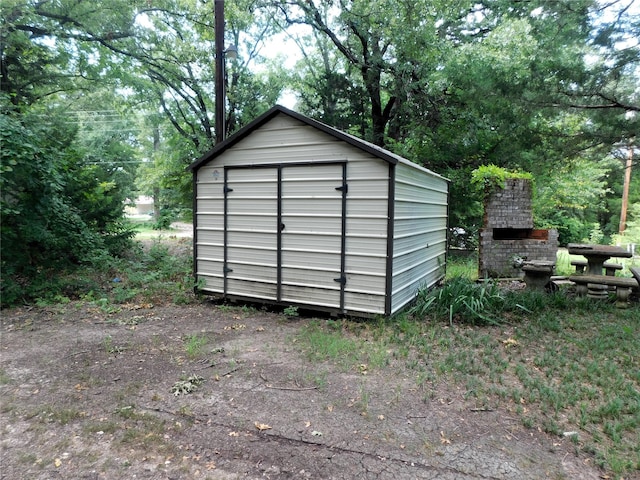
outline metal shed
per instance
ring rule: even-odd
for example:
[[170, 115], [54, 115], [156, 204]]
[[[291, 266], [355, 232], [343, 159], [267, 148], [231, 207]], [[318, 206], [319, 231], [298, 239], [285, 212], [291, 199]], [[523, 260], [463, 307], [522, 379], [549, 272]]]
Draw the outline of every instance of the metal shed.
[[361, 316], [396, 313], [414, 299], [419, 288], [435, 285], [444, 275], [447, 240], [448, 182], [445, 178], [388, 151], [280, 106], [276, 106], [190, 164], [194, 180], [194, 271], [202, 292], [234, 300], [253, 301]]

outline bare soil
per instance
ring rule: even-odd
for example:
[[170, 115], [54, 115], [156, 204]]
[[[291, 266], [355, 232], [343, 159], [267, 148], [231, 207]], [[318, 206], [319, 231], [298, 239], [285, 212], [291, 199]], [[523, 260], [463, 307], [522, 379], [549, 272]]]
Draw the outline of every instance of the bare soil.
[[[382, 370], [368, 371], [366, 366], [349, 370], [331, 363], [311, 363], [296, 343], [296, 334], [309, 319], [286, 319], [282, 314], [219, 306], [206, 301], [199, 305], [177, 306], [128, 305], [112, 314], [85, 302], [46, 308], [20, 308], [2, 311], [0, 387], [0, 479], [263, 479], [597, 479], [600, 474], [588, 456], [577, 456], [569, 439], [552, 437], [524, 426], [508, 412], [479, 410], [466, 401], [456, 385], [440, 384], [428, 398], [404, 366], [392, 364]], [[203, 379], [191, 393], [174, 394], [171, 389], [194, 375]]]

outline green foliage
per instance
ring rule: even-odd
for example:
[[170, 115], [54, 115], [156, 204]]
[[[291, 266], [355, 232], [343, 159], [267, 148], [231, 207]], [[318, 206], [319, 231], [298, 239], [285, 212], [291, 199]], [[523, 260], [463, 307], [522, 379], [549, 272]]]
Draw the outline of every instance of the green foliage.
[[368, 368], [380, 368], [388, 363], [388, 355], [385, 343], [382, 339], [375, 341], [354, 336], [353, 333], [367, 326], [345, 322], [332, 323], [328, 329], [318, 322], [312, 321], [303, 326], [296, 338], [306, 346], [307, 354], [312, 361], [320, 361], [331, 360], [337, 362], [346, 370], [354, 369], [364, 374]]
[[614, 243], [623, 245], [630, 244], [636, 244], [636, 248], [640, 250], [640, 203], [637, 203], [630, 206], [628, 212], [628, 220], [626, 223], [626, 228], [622, 234], [618, 234], [613, 236]]
[[418, 294], [415, 306], [410, 310], [411, 314], [419, 316], [429, 315], [439, 319], [448, 319], [450, 323], [457, 322], [476, 324], [493, 324], [497, 322], [494, 312], [501, 309], [505, 301], [503, 294], [493, 283], [477, 283], [466, 278], [458, 277], [446, 281], [441, 287], [429, 290], [421, 290]]
[[[1, 150], [0, 199], [2, 258], [2, 303], [7, 304], [16, 303], [25, 292], [27, 297], [40, 290], [40, 286], [50, 281], [54, 273], [81, 264], [86, 264], [104, 253], [116, 254], [129, 246], [133, 231], [122, 222], [124, 196], [129, 191], [130, 177], [113, 175], [106, 169], [88, 163], [77, 138], [77, 130], [64, 121], [56, 109], [41, 110], [34, 108], [19, 117], [12, 111], [5, 97], [0, 97], [0, 107], [4, 114], [0, 118]], [[119, 163], [121, 159], [113, 160], [113, 168], [117, 170]], [[95, 151], [94, 154], [102, 154], [106, 162], [108, 153]], [[43, 121], [43, 114], [50, 115]]]
[[288, 317], [297, 317], [299, 316], [298, 307], [296, 306], [289, 306], [283, 309], [283, 314]]
[[530, 181], [534, 181], [532, 174], [526, 172], [510, 171], [504, 168], [491, 164], [481, 166], [471, 172], [471, 183], [479, 187], [484, 192], [489, 192], [504, 188], [505, 182], [508, 179], [522, 179]]
[[91, 258], [88, 264], [71, 266], [55, 271], [42, 271], [28, 281], [9, 283], [3, 274], [3, 306], [8, 306], [18, 303], [42, 302], [47, 303], [57, 302], [60, 298], [81, 299], [92, 302], [107, 313], [120, 310], [119, 304], [132, 302], [145, 303], [163, 303], [168, 301], [178, 304], [186, 304], [194, 301], [193, 256], [188, 248], [179, 248], [175, 251], [170, 251], [168, 246], [157, 239], [147, 248], [143, 248], [139, 245], [129, 249], [124, 255], [116, 257], [110, 255], [105, 251]]
[[190, 334], [185, 339], [185, 350], [188, 357], [193, 358], [199, 356], [202, 352], [207, 342], [207, 338], [205, 336], [198, 334]]
[[[595, 223], [599, 223], [599, 219], [603, 217], [605, 212], [605, 200], [609, 190], [608, 183], [617, 165], [609, 159], [595, 161], [584, 158], [579, 158], [565, 163], [558, 162], [554, 168], [547, 171], [539, 173], [536, 179], [536, 190], [533, 203], [535, 223], [543, 228], [556, 228], [559, 233], [559, 241], [561, 245], [583, 241], [589, 237]], [[603, 228], [597, 226], [604, 232]]]
[[497, 282], [477, 282], [477, 259], [475, 255], [469, 255], [458, 258], [449, 258], [447, 266], [447, 276], [442, 286], [419, 291], [414, 305], [408, 312], [413, 316], [441, 321], [446, 319], [450, 324], [457, 323], [476, 325], [494, 325], [514, 315], [536, 314], [550, 308], [564, 308], [567, 304], [566, 297], [561, 294], [549, 294], [542, 292], [526, 290], [522, 291], [502, 288]]

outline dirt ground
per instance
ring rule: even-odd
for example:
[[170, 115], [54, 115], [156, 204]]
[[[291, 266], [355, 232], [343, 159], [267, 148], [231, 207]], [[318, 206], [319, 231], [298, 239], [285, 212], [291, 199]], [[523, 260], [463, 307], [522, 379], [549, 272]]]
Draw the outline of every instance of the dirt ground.
[[[199, 305], [179, 306], [130, 305], [112, 314], [85, 302], [46, 308], [20, 308], [3, 311], [1, 324], [0, 413], [1, 479], [236, 479], [596, 479], [601, 475], [587, 456], [576, 456], [569, 439], [553, 437], [524, 427], [507, 412], [477, 410], [467, 403], [455, 385], [439, 384], [436, 396], [427, 400], [408, 371], [399, 364], [368, 373], [365, 366], [351, 371], [329, 363], [311, 363], [296, 344], [296, 334], [308, 318], [286, 319], [282, 314], [219, 306], [207, 301]], [[182, 386], [181, 395], [171, 391]]]

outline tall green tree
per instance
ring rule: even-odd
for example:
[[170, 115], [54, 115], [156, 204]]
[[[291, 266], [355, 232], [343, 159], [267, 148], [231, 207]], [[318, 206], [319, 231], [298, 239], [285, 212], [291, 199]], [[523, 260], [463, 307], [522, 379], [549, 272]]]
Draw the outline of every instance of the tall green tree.
[[480, 2], [424, 0], [416, 2], [369, 2], [350, 0], [329, 3], [307, 0], [288, 2], [265, 2], [279, 10], [283, 24], [306, 24], [325, 37], [350, 68], [337, 68], [343, 79], [329, 79], [347, 100], [346, 87], [361, 84], [366, 92], [368, 125], [367, 138], [453, 178], [451, 215], [454, 225], [477, 226], [480, 221], [479, 199], [465, 194], [470, 170], [488, 162], [509, 168], [523, 168], [558, 190], [541, 197], [551, 203], [541, 207], [540, 222], [551, 223], [553, 218], [544, 216], [562, 196], [554, 176], [572, 175], [586, 179], [595, 168], [603, 174], [591, 178], [588, 188], [580, 188], [580, 206], [565, 205], [580, 225], [601, 217], [615, 164], [603, 162], [617, 143], [635, 136], [639, 77], [638, 18], [630, 0], [616, 0], [604, 3], [593, 0], [515, 2], [504, 0]]

